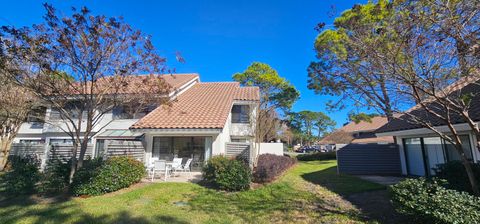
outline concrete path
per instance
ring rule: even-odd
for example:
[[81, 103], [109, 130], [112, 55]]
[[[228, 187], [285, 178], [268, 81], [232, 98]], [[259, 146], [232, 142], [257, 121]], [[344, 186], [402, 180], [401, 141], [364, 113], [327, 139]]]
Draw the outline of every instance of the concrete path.
[[356, 176], [358, 177], [365, 180], [380, 184], [385, 185], [392, 185], [397, 183], [405, 179], [404, 177], [392, 176], [384, 176], [366, 175], [360, 175]]

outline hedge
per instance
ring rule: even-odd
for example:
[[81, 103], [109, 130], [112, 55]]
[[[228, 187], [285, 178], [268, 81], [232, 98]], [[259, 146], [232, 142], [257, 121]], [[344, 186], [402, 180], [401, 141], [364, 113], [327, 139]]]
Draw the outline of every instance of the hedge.
[[215, 156], [209, 159], [203, 168], [202, 172], [204, 181], [219, 189], [230, 191], [234, 191], [247, 190], [249, 189], [252, 176], [251, 171], [248, 165], [243, 162], [239, 161], [235, 159], [230, 159], [224, 156]]
[[406, 215], [410, 217], [415, 221], [419, 223], [439, 223], [443, 224], [456, 223], [454, 224], [480, 223], [480, 198], [471, 195], [465, 192], [461, 192], [445, 188], [446, 180], [436, 179], [428, 180], [424, 178], [418, 179], [407, 179], [391, 187], [392, 197], [392, 201], [398, 212]]
[[99, 160], [94, 160], [85, 162], [84, 166], [77, 171], [73, 179], [73, 182], [71, 188], [74, 195], [99, 195], [119, 190], [128, 187], [133, 184], [138, 182], [145, 176], [146, 172], [143, 163], [130, 157], [124, 156], [120, 156], [116, 157], [111, 157], [105, 161]]
[[317, 152], [315, 153], [305, 154], [301, 154], [297, 155], [297, 159], [300, 161], [306, 161], [325, 160], [329, 160], [336, 159], [336, 152]]
[[263, 154], [258, 157], [257, 166], [253, 175], [254, 179], [254, 182], [261, 183], [269, 182], [273, 180], [282, 173], [290, 167], [296, 163], [296, 159], [285, 156], [281, 156], [270, 154]]
[[[435, 170], [438, 178], [447, 180], [448, 184], [448, 188], [454, 189], [455, 190], [468, 192], [473, 193], [464, 165], [459, 161], [453, 161], [443, 164], [439, 165]], [[480, 181], [480, 164], [475, 163], [471, 163], [472, 169], [477, 181]]]

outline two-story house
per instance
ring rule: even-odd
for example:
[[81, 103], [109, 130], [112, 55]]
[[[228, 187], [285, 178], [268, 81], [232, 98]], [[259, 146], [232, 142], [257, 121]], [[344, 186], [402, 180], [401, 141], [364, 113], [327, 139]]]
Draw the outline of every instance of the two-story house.
[[[200, 82], [198, 74], [176, 74], [164, 76], [166, 82], [171, 85], [173, 90], [169, 95], [171, 106], [161, 106], [133, 112], [131, 107], [127, 105], [117, 107], [103, 116], [99, 124], [95, 126], [94, 135], [88, 148], [86, 155], [92, 157], [118, 155], [131, 155], [146, 162], [153, 158], [170, 160], [175, 157], [194, 159], [193, 168], [198, 167], [211, 156], [223, 154], [228, 155], [237, 155], [244, 152], [247, 147], [250, 157], [256, 157], [255, 144], [251, 144], [254, 140], [254, 130], [256, 113], [259, 101], [259, 89], [255, 87], [241, 87], [238, 82]], [[59, 118], [58, 113], [47, 106], [44, 111], [37, 112], [44, 115], [47, 122], [41, 123], [34, 119], [30, 119], [22, 125], [15, 140], [16, 146], [33, 145], [38, 145], [45, 151], [38, 153], [40, 157], [49, 158], [54, 151], [68, 158], [71, 143], [71, 139], [61, 128], [67, 124]]]

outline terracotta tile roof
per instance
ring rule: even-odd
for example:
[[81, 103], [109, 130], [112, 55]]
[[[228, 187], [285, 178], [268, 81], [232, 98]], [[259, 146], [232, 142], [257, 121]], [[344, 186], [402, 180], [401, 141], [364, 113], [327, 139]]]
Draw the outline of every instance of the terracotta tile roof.
[[[361, 143], [370, 143], [389, 142], [393, 142], [393, 136], [376, 137], [373, 132], [378, 128], [382, 126], [387, 123], [387, 117], [377, 116], [372, 118], [371, 122], [362, 121], [357, 124], [355, 122], [351, 122], [334, 132], [326, 136], [318, 142], [321, 144], [338, 144]], [[360, 132], [364, 133], [359, 136], [354, 137], [352, 133], [357, 133]]]
[[379, 137], [363, 138], [353, 139], [351, 143], [360, 143], [364, 144], [367, 143], [393, 143], [394, 141], [393, 136], [381, 136], [383, 137]]
[[322, 144], [348, 144], [354, 139], [351, 133], [347, 132], [344, 131], [340, 129], [331, 133], [323, 138], [317, 143]]
[[369, 131], [373, 131], [386, 124], [387, 122], [387, 117], [377, 116], [371, 119], [371, 122], [363, 121], [362, 121], [357, 124], [355, 122], [351, 122], [343, 127], [340, 129], [346, 132], [352, 132]]
[[234, 100], [259, 100], [259, 95], [258, 88], [246, 87], [240, 87], [239, 82], [212, 82], [210, 83], [198, 83], [191, 87], [186, 91], [177, 97], [170, 107], [161, 106], [150, 113], [131, 126], [132, 129], [162, 129], [185, 128], [223, 128], [230, 112]]
[[[198, 74], [192, 73], [187, 74], [164, 74], [140, 75], [118, 76], [109, 76], [98, 79], [93, 90], [95, 94], [111, 94], [115, 93], [124, 94], [145, 94], [149, 93], [158, 94], [167, 94], [176, 90], [194, 79], [198, 78]], [[86, 91], [89, 95], [91, 88], [89, 87], [92, 83], [88, 82], [86, 87], [78, 83], [76, 87], [72, 87], [69, 89], [64, 90], [72, 92], [74, 94], [80, 94]]]

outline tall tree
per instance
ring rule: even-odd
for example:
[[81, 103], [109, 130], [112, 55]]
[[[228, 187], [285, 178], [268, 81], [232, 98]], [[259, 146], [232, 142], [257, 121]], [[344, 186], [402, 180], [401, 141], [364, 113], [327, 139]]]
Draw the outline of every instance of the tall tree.
[[[347, 74], [343, 76], [318, 75], [326, 81], [327, 91], [344, 91], [346, 86], [352, 90], [350, 80], [366, 80], [367, 82], [360, 81], [359, 92], [348, 92], [359, 97], [364, 97], [375, 92], [365, 93], [365, 89], [381, 90], [377, 93], [389, 92], [388, 96], [395, 96], [398, 105], [390, 103], [389, 111], [403, 113], [402, 119], [429, 129], [454, 146], [460, 156], [475, 194], [480, 195], [477, 183], [470, 164], [465, 154], [456, 124], [460, 121], [467, 123], [474, 134], [480, 137], [480, 132], [475, 119], [469, 108], [478, 100], [476, 91], [472, 91], [471, 86], [478, 85], [480, 58], [480, 1], [459, 1], [435, 0], [413, 1], [381, 2], [355, 6], [352, 10], [348, 11], [336, 20], [337, 31], [344, 28], [338, 24], [348, 21], [348, 29], [343, 32], [335, 32], [329, 35], [335, 37], [338, 42], [347, 44], [338, 45], [333, 41], [327, 42], [338, 48], [322, 45], [322, 56], [331, 56], [330, 51], [337, 52], [334, 56], [343, 55], [345, 59], [344, 63], [328, 60], [320, 62], [320, 75], [324, 71], [343, 71], [335, 74]], [[385, 80], [385, 89], [380, 85], [372, 86], [365, 77], [376, 77], [379, 73], [381, 80]], [[386, 104], [377, 104], [379, 111], [388, 116]], [[415, 108], [402, 112], [403, 105], [416, 104]], [[437, 123], [443, 123], [448, 129], [447, 133], [440, 129]], [[312, 87], [320, 86], [319, 90], [325, 90], [321, 84], [314, 82]], [[371, 83], [378, 84], [377, 79], [370, 79]]]
[[[7, 61], [2, 48], [0, 47], [0, 122], [0, 170], [3, 170], [6, 164], [10, 151], [13, 140], [17, 134], [21, 124], [25, 121], [35, 102], [32, 94], [25, 89], [17, 85], [11, 77], [11, 74], [16, 72], [18, 68], [17, 66]], [[2, 38], [0, 35], [0, 46], [2, 45]]]
[[278, 113], [284, 113], [290, 109], [295, 101], [299, 98], [299, 93], [294, 86], [289, 83], [285, 78], [279, 76], [278, 72], [267, 64], [258, 62], [254, 62], [243, 72], [234, 74], [233, 79], [245, 86], [255, 86], [259, 87], [260, 93], [260, 106], [256, 121], [256, 138], [257, 142], [262, 142], [269, 141], [268, 136], [270, 136], [273, 131], [275, 134], [280, 126], [278, 122], [272, 124], [272, 121], [279, 121]]
[[[296, 130], [298, 137], [310, 144], [315, 140], [315, 138], [319, 139], [327, 132], [332, 130], [336, 124], [332, 119], [322, 112], [317, 112], [305, 110], [298, 112], [289, 112], [289, 126], [294, 130]], [[315, 137], [313, 131], [316, 130], [317, 134]]]
[[[480, 133], [475, 114], [470, 108], [480, 100], [480, 92], [478, 92], [480, 76], [480, 1], [467, 1], [427, 0], [425, 1], [402, 1], [395, 5], [396, 14], [391, 27], [403, 41], [395, 42], [396, 50], [379, 56], [383, 58], [402, 58], [405, 63], [400, 63], [396, 60], [385, 60], [385, 64], [390, 69], [397, 84], [397, 91], [417, 102], [417, 110], [410, 110], [406, 112], [404, 118], [408, 121], [416, 124], [420, 124], [436, 133], [443, 139], [453, 145], [459, 154], [468, 176], [474, 193], [480, 195], [478, 184], [468, 160], [463, 149], [459, 131], [455, 125], [460, 121], [467, 123], [479, 140]], [[439, 120], [448, 127], [449, 133], [443, 132], [435, 125]], [[480, 150], [480, 143], [477, 141], [477, 150]], [[426, 113], [431, 119], [424, 119]], [[423, 114], [418, 112], [423, 110]]]
[[88, 9], [84, 7], [80, 10], [73, 8], [70, 16], [61, 17], [51, 5], [45, 4], [46, 13], [43, 24], [18, 29], [13, 27], [3, 27], [5, 52], [9, 61], [23, 66], [26, 72], [14, 75], [17, 84], [28, 90], [41, 100], [48, 103], [61, 119], [55, 125], [70, 136], [73, 142], [72, 161], [70, 176], [70, 181], [76, 170], [82, 166], [88, 143], [92, 136], [93, 130], [101, 130], [104, 126], [101, 121], [105, 113], [112, 110], [114, 106], [135, 103], [140, 107], [152, 103], [156, 104], [165, 103], [165, 96], [170, 88], [161, 76], [149, 75], [133, 78], [131, 75], [163, 73], [165, 68], [165, 59], [158, 55], [148, 36], [126, 24], [121, 18], [92, 15]]
[[[351, 9], [344, 12], [335, 20], [333, 29], [322, 30], [323, 24], [316, 28], [321, 32], [315, 40], [315, 45], [318, 61], [311, 63], [308, 69], [308, 88], [313, 89], [316, 93], [321, 94], [340, 96], [340, 100], [328, 103], [331, 109], [343, 109], [346, 104], [353, 102], [357, 107], [374, 109], [391, 119], [393, 118], [393, 112], [399, 99], [398, 94], [392, 89], [393, 83], [389, 77], [388, 70], [383, 68], [382, 61], [375, 57], [367, 50], [374, 47], [382, 51], [389, 51], [391, 34], [388, 30], [385, 20], [393, 16], [393, 10], [388, 0], [380, 0], [376, 3], [372, 2], [362, 5], [356, 5]], [[370, 48], [363, 48], [368, 45]]]

